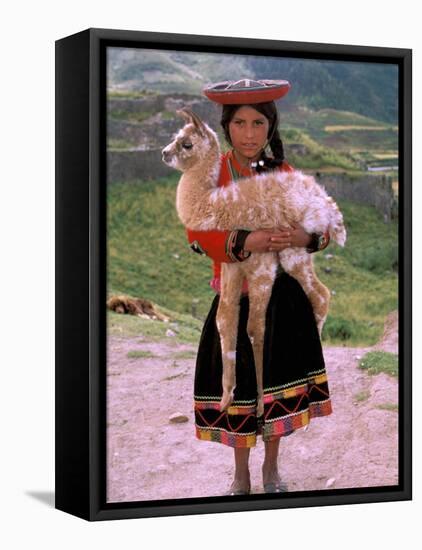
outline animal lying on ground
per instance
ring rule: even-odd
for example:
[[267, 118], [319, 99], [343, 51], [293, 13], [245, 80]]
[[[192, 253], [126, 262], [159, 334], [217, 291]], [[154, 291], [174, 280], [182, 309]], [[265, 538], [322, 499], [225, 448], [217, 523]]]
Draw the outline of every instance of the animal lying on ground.
[[[188, 229], [201, 231], [245, 229], [254, 230], [301, 224], [307, 233], [323, 233], [328, 230], [331, 239], [344, 247], [346, 233], [342, 215], [334, 201], [312, 177], [299, 171], [288, 172], [274, 171], [233, 182], [225, 187], [217, 187], [220, 163], [220, 149], [217, 134], [194, 113], [185, 108], [177, 112], [186, 119], [186, 124], [162, 152], [163, 161], [170, 166], [183, 172], [177, 187], [176, 207], [180, 220]], [[221, 410], [227, 409], [232, 402], [236, 381], [235, 377], [236, 349], [240, 297], [244, 277], [248, 280], [249, 310], [247, 333], [252, 343], [257, 381], [257, 416], [263, 415], [263, 352], [266, 312], [279, 262], [286, 272], [298, 280], [311, 302], [320, 334], [328, 312], [330, 292], [315, 275], [312, 256], [304, 248], [292, 247], [279, 252], [252, 254], [243, 262], [223, 263], [221, 273], [221, 292], [216, 318], [221, 344], [223, 368]]]
[[134, 298], [124, 295], [120, 295], [116, 296], [111, 296], [107, 301], [107, 307], [111, 310], [120, 313], [135, 315], [144, 318], [148, 318], [154, 320], [159, 320], [165, 322], [169, 322], [169, 317], [156, 310], [156, 309], [153, 303], [143, 298]]

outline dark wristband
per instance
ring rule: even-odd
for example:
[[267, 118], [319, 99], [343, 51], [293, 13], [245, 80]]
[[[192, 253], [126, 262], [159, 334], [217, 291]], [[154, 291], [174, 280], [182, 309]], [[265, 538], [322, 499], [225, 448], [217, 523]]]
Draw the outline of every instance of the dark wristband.
[[251, 254], [251, 252], [244, 252], [244, 244], [246, 239], [250, 232], [251, 231], [245, 230], [238, 230], [232, 233], [231, 255], [234, 259], [238, 261], [242, 261], [248, 258]]
[[320, 250], [324, 249], [328, 244], [329, 239], [329, 235], [327, 234], [313, 233], [311, 235], [311, 240], [306, 249], [308, 253], [313, 253]]
[[317, 251], [318, 249], [318, 240], [319, 234], [315, 233], [312, 233], [311, 235], [311, 239], [309, 243], [306, 248], [306, 251], [309, 253], [313, 253]]

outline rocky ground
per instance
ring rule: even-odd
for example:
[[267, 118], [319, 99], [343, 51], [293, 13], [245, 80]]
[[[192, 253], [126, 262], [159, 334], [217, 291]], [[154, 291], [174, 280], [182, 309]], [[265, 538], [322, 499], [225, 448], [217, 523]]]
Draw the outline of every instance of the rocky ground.
[[[193, 379], [195, 360], [195, 346], [177, 343], [177, 336], [170, 336], [160, 343], [146, 341], [141, 338], [113, 337], [108, 339], [107, 440], [107, 501], [112, 502], [145, 501], [222, 495], [229, 489], [234, 469], [232, 448], [213, 442], [198, 441], [195, 436], [193, 405]], [[378, 349], [397, 353], [397, 315], [392, 313], [387, 319], [383, 338], [376, 346], [363, 348], [325, 347], [324, 352], [334, 414], [324, 418], [313, 419], [309, 426], [280, 441], [279, 471], [291, 491], [316, 490], [396, 485], [398, 481], [398, 380], [386, 374], [369, 375], [358, 367], [359, 359], [368, 351]], [[262, 493], [261, 467], [264, 454], [264, 444], [259, 436], [257, 446], [252, 449], [250, 457], [252, 493]], [[182, 422], [174, 422], [169, 419], [178, 412]], [[128, 357], [128, 352], [138, 352], [136, 357]]]

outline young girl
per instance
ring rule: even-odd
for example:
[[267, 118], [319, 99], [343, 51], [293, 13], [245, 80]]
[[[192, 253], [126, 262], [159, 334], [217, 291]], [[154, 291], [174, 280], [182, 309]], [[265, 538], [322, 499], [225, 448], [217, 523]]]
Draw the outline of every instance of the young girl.
[[[256, 417], [256, 379], [252, 347], [246, 331], [248, 312], [247, 281], [243, 283], [236, 353], [236, 385], [233, 404], [226, 411], [220, 412], [219, 405], [222, 394], [222, 362], [219, 336], [215, 321], [219, 299], [221, 262], [245, 261], [250, 254], [272, 251], [278, 252], [288, 247], [306, 247], [309, 253], [325, 248], [329, 241], [329, 235], [308, 235], [300, 225], [249, 232], [241, 228], [231, 231], [186, 231], [193, 251], [208, 255], [213, 261], [214, 276], [210, 283], [216, 294], [205, 322], [199, 344], [194, 383], [194, 401], [196, 436], [201, 440], [213, 441], [234, 447], [235, 473], [228, 495], [244, 495], [250, 492], [249, 456], [251, 447], [255, 446], [258, 433], [262, 436], [265, 447], [265, 457], [262, 469], [264, 492], [284, 492], [288, 488], [279, 476], [277, 458], [281, 438], [308, 424], [313, 417], [329, 415], [332, 411], [322, 349], [310, 302], [298, 282], [280, 268], [274, 284], [267, 311], [263, 367], [264, 415]], [[245, 79], [235, 82], [223, 82], [208, 87], [203, 91], [209, 99], [223, 105], [221, 123], [225, 137], [231, 148], [226, 154], [222, 153], [218, 185], [223, 186], [234, 180], [271, 170], [290, 171], [294, 169], [284, 160], [283, 146], [278, 130], [278, 113], [274, 100], [283, 97], [291, 87], [287, 81], [256, 81]], [[271, 157], [266, 154], [267, 146], [271, 151]]]

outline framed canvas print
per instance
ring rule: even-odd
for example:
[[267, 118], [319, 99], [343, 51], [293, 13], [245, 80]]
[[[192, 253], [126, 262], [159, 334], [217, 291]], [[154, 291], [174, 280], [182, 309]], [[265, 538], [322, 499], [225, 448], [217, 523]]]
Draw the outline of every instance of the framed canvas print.
[[56, 508], [88, 520], [100, 520], [405, 500], [411, 500], [411, 50], [403, 49], [97, 29], [90, 29], [56, 41]]

